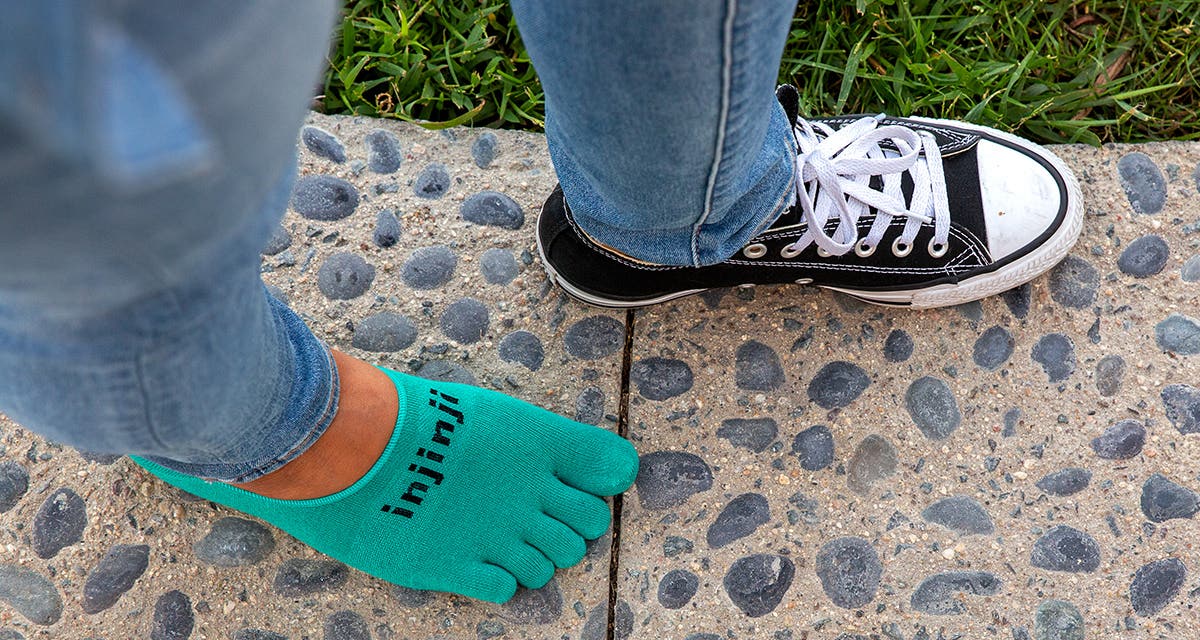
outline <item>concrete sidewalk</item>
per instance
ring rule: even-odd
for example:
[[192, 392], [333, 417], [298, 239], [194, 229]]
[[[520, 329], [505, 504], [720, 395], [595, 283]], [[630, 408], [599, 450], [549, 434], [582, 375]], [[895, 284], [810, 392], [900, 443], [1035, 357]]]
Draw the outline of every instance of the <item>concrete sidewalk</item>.
[[1069, 260], [1030, 285], [978, 304], [925, 312], [894, 311], [797, 285], [714, 291], [635, 313], [603, 311], [571, 301], [545, 279], [533, 243], [534, 218], [555, 181], [542, 135], [461, 129], [433, 132], [395, 122], [314, 115], [302, 138], [302, 177], [282, 228], [263, 257], [263, 275], [329, 344], [401, 371], [495, 388], [582, 421], [626, 432], [643, 456], [638, 485], [621, 499], [616, 531], [592, 545], [583, 563], [503, 606], [397, 588], [331, 561], [270, 526], [168, 488], [123, 458], [89, 456], [49, 443], [0, 418], [0, 640], [40, 638], [296, 640], [487, 639], [949, 639], [1200, 638], [1197, 524], [1200, 505], [1200, 319], [1200, 143], [1056, 148], [1081, 179], [1087, 212], [1083, 236]]

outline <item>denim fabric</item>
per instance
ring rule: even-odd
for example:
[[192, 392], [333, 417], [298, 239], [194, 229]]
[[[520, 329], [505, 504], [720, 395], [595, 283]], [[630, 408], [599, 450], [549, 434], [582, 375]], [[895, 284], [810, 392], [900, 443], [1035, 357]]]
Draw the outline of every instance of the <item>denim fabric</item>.
[[221, 0], [198, 3], [135, 1], [19, 0], [0, 7], [0, 411], [46, 437], [90, 451], [141, 454], [182, 473], [243, 483], [284, 465], [321, 435], [336, 411], [338, 383], [329, 353], [291, 310], [269, 296], [258, 277], [259, 251], [284, 211], [295, 172], [295, 143], [324, 55], [335, 12], [333, 1], [311, 2]]
[[774, 96], [775, 80], [796, 0], [616, 0], [512, 0], [519, 27], [546, 93], [548, 147], [567, 202], [579, 225], [593, 238], [634, 258], [660, 264], [699, 266], [721, 262], [736, 252], [792, 202], [795, 151], [790, 126]]

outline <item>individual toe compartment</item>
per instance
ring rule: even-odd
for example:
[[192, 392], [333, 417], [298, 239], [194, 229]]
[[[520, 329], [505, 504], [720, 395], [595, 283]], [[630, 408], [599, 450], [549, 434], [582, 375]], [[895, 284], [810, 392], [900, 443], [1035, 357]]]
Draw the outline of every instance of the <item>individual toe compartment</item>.
[[543, 512], [548, 516], [565, 524], [584, 538], [589, 540], [601, 537], [608, 528], [611, 520], [611, 512], [609, 506], [603, 499], [561, 483], [555, 482], [548, 486], [543, 496]]
[[559, 437], [554, 440], [553, 456], [556, 474], [563, 482], [588, 493], [603, 496], [615, 495], [628, 489], [636, 478], [638, 467], [638, 455], [632, 444], [618, 435], [600, 428], [561, 418]]
[[553, 576], [555, 569], [554, 564], [540, 551], [526, 543], [520, 543], [511, 546], [503, 552], [496, 563], [514, 576], [519, 584], [530, 589], [538, 589], [545, 585]]
[[576, 564], [582, 560], [586, 553], [586, 545], [582, 536], [564, 523], [548, 516], [544, 516], [531, 522], [526, 534], [526, 542], [539, 550], [559, 568], [567, 568]]

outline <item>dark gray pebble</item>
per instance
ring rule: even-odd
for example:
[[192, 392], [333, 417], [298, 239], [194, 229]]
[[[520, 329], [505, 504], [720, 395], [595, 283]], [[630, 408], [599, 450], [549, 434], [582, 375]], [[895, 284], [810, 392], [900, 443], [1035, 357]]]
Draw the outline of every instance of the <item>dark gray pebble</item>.
[[236, 632], [233, 636], [233, 640], [288, 640], [287, 636], [273, 631], [248, 628], [244, 628]]
[[740, 345], [736, 352], [735, 359], [735, 383], [738, 388], [746, 390], [767, 391], [777, 389], [783, 384], [785, 377], [778, 357], [774, 350], [769, 346], [754, 340], [750, 340]]
[[[103, 466], [107, 466], [112, 464], [117, 460], [121, 458], [123, 454], [111, 453], [104, 453], [81, 450], [78, 450], [80, 457], [87, 461], [96, 463]], [[4, 510], [0, 508], [0, 513]]]
[[401, 274], [403, 280], [411, 288], [425, 290], [436, 288], [449, 282], [453, 275], [457, 262], [457, 258], [451, 249], [445, 245], [417, 248], [404, 263]]
[[605, 397], [604, 391], [595, 386], [590, 386], [583, 389], [577, 397], [576, 402], [576, 410], [574, 418], [576, 421], [594, 425], [598, 425], [604, 417]]
[[860, 395], [870, 385], [871, 379], [861, 367], [846, 361], [833, 361], [823, 366], [810, 383], [807, 391], [809, 399], [824, 409], [833, 409], [847, 406]]
[[489, 226], [495, 226], [511, 230], [520, 229], [524, 222], [524, 213], [519, 204], [507, 195], [493, 191], [484, 191], [468, 197], [460, 206], [460, 213], [465, 220], [477, 224]]
[[327, 298], [335, 300], [347, 300], [360, 296], [369, 289], [375, 276], [375, 268], [358, 255], [346, 252], [341, 252], [329, 256], [323, 263], [318, 272], [318, 288]]
[[365, 318], [354, 327], [352, 346], [369, 352], [395, 352], [411, 346], [416, 340], [418, 333], [410, 319], [403, 315], [390, 312], [380, 312]]
[[1121, 356], [1113, 354], [1104, 357], [1097, 364], [1095, 374], [1095, 383], [1098, 393], [1104, 397], [1111, 397], [1119, 391], [1126, 369], [1125, 361]]
[[1186, 580], [1187, 571], [1183, 562], [1175, 558], [1165, 558], [1145, 565], [1138, 569], [1134, 577], [1129, 590], [1131, 604], [1136, 613], [1144, 617], [1152, 616], [1168, 605], [1180, 591]]
[[1084, 260], [1073, 255], [1069, 255], [1050, 271], [1049, 281], [1051, 297], [1061, 305], [1072, 308], [1084, 309], [1090, 306], [1095, 300], [1099, 283], [1099, 274], [1093, 266]]
[[1119, 257], [1117, 263], [1121, 272], [1140, 278], [1144, 278], [1160, 273], [1164, 267], [1169, 257], [1169, 248], [1164, 239], [1156, 235], [1149, 235], [1138, 238], [1127, 245]]
[[911, 596], [910, 603], [913, 609], [931, 615], [959, 615], [965, 613], [967, 608], [960, 595], [987, 596], [996, 595], [1002, 587], [1002, 582], [995, 574], [979, 571], [953, 571], [932, 575], [923, 580]]
[[679, 451], [659, 451], [646, 454], [640, 456], [640, 465], [636, 480], [636, 485], [641, 506], [648, 510], [664, 510], [684, 504], [692, 495], [711, 489], [713, 480], [712, 471], [703, 459], [693, 454]]
[[413, 374], [426, 379], [472, 385], [476, 385], [476, 378], [472, 372], [456, 362], [441, 360], [432, 360], [425, 363]]
[[1156, 342], [1161, 349], [1181, 355], [1193, 355], [1200, 354], [1200, 323], [1190, 317], [1175, 313], [1156, 325], [1155, 330]]
[[519, 363], [531, 371], [537, 371], [542, 366], [544, 359], [544, 350], [541, 340], [534, 334], [523, 330], [519, 330], [511, 333], [502, 338], [498, 346], [498, 354], [503, 361]]
[[111, 547], [95, 568], [89, 574], [83, 589], [82, 609], [87, 613], [94, 614], [111, 607], [124, 593], [130, 589], [147, 568], [149, 559], [149, 545], [127, 545], [119, 544]]
[[976, 341], [973, 348], [973, 360], [979, 367], [989, 370], [995, 370], [1008, 360], [1013, 352], [1015, 342], [1010, 332], [1001, 326], [994, 326], [985, 331]]
[[280, 225], [276, 225], [273, 229], [271, 234], [261, 252], [264, 255], [274, 255], [278, 254], [291, 246], [292, 240], [290, 233]]
[[493, 638], [501, 637], [507, 633], [507, 629], [500, 621], [492, 619], [483, 619], [476, 626], [476, 640], [490, 640]]
[[871, 434], [862, 440], [857, 447], [847, 467], [847, 486], [857, 494], [866, 495], [876, 483], [893, 475], [896, 469], [898, 458], [897, 450], [888, 439], [876, 434]]
[[1131, 419], [1125, 419], [1110, 426], [1098, 437], [1091, 440], [1091, 447], [1101, 459], [1121, 460], [1133, 458], [1141, 452], [1146, 440], [1146, 429], [1141, 422]]
[[262, 560], [274, 549], [275, 541], [270, 530], [258, 522], [236, 517], [224, 517], [214, 523], [209, 533], [194, 545], [194, 551], [199, 559], [208, 564], [227, 567], [253, 564]]
[[914, 346], [913, 340], [907, 332], [901, 329], [895, 329], [890, 332], [885, 340], [883, 351], [885, 359], [890, 362], [902, 362], [907, 360], [911, 357]]
[[[821, 519], [819, 502], [801, 492], [797, 492], [788, 498], [788, 503], [794, 507], [794, 511], [788, 511], [789, 523], [794, 524], [801, 521], [809, 525], [815, 525], [820, 523]], [[791, 515], [795, 512], [795, 516]]]
[[0, 513], [6, 512], [15, 506], [27, 492], [29, 479], [28, 472], [19, 464], [12, 460], [0, 462]]
[[813, 471], [823, 469], [832, 464], [834, 457], [834, 442], [832, 432], [828, 427], [821, 425], [815, 425], [795, 435], [792, 445], [792, 453], [798, 456], [801, 467], [806, 470]]
[[151, 640], [187, 640], [193, 631], [194, 621], [190, 600], [186, 594], [178, 590], [173, 590], [163, 594], [157, 599], [154, 609], [152, 626], [150, 636]]
[[449, 305], [443, 312], [439, 321], [440, 328], [445, 335], [461, 344], [472, 344], [480, 340], [485, 334], [490, 323], [488, 308], [481, 302], [472, 298], [462, 298]]
[[477, 166], [481, 168], [488, 168], [494, 160], [496, 155], [496, 146], [497, 138], [495, 134], [491, 132], [485, 132], [477, 137], [472, 144], [471, 151], [472, 158]]
[[382, 248], [386, 248], [391, 247], [397, 244], [402, 233], [401, 225], [394, 211], [389, 209], [384, 209], [377, 214], [375, 226], [373, 233], [373, 240], [376, 245]]
[[425, 167], [416, 178], [414, 184], [414, 194], [418, 197], [426, 199], [439, 199], [449, 190], [452, 180], [448, 170], [442, 163], [432, 163]]
[[1193, 283], [1200, 281], [1200, 255], [1196, 255], [1189, 258], [1181, 267], [1180, 273], [1181, 279], [1185, 282]]
[[359, 192], [351, 183], [336, 177], [318, 174], [302, 176], [295, 184], [291, 198], [292, 208], [303, 217], [313, 220], [328, 221], [340, 220], [349, 216], [356, 210], [360, 200]]
[[306, 147], [312, 152], [317, 155], [337, 163], [345, 162], [346, 156], [343, 144], [330, 132], [315, 126], [304, 126], [301, 132], [301, 138]]
[[1164, 476], [1156, 473], [1149, 478], [1143, 485], [1140, 501], [1141, 510], [1148, 520], [1159, 523], [1174, 519], [1189, 519], [1200, 510], [1200, 497], [1197, 493], [1170, 480]]
[[882, 567], [874, 547], [865, 539], [847, 536], [832, 540], [823, 545], [816, 557], [815, 570], [824, 591], [836, 606], [848, 609], [856, 609], [864, 606], [874, 600], [882, 574]]
[[1087, 488], [1092, 477], [1092, 472], [1082, 468], [1067, 468], [1047, 475], [1037, 481], [1036, 486], [1044, 492], [1051, 495], [1063, 497], [1073, 495]]
[[520, 588], [511, 599], [502, 606], [501, 610], [504, 617], [512, 622], [519, 624], [548, 624], [558, 619], [562, 615], [563, 601], [563, 596], [555, 578], [552, 578], [547, 584], [538, 589]]
[[1027, 315], [1029, 311], [1031, 303], [1031, 291], [1032, 287], [1028, 282], [1013, 289], [1011, 289], [1001, 294], [1002, 299], [1008, 307], [1011, 314], [1018, 319], [1024, 319]]
[[1093, 537], [1084, 532], [1066, 525], [1059, 525], [1052, 528], [1036, 541], [1032, 550], [1030, 560], [1032, 566], [1046, 570], [1073, 573], [1092, 573], [1100, 566], [1100, 547]]
[[656, 357], [650, 357], [635, 362], [631, 367], [630, 376], [640, 395], [651, 400], [661, 401], [683, 394], [693, 387], [693, 375], [689, 366], [681, 360]]
[[275, 593], [287, 597], [296, 597], [334, 590], [345, 584], [349, 576], [349, 569], [344, 563], [322, 559], [316, 560], [292, 558], [281, 564], [274, 579], [273, 586]]
[[433, 601], [435, 594], [430, 591], [414, 589], [392, 584], [388, 590], [401, 606], [408, 608], [418, 608], [423, 607]]
[[1150, 157], [1140, 152], [1132, 152], [1122, 157], [1117, 164], [1120, 183], [1125, 192], [1134, 211], [1140, 214], [1156, 214], [1162, 210], [1166, 197], [1166, 183], [1162, 173]]
[[723, 421], [716, 434], [719, 438], [726, 440], [733, 446], [756, 452], [762, 452], [774, 441], [778, 433], [778, 427], [776, 421], [771, 418], [753, 418], [749, 419], [727, 419]]
[[1052, 333], [1044, 336], [1035, 344], [1031, 352], [1031, 358], [1040, 365], [1051, 383], [1064, 380], [1074, 372], [1076, 364], [1073, 342], [1065, 335], [1057, 333]]
[[697, 591], [699, 583], [698, 577], [693, 573], [684, 569], [678, 569], [668, 572], [660, 581], [657, 592], [658, 601], [665, 609], [680, 609], [690, 601]]
[[1034, 640], [1083, 640], [1085, 636], [1085, 626], [1083, 618], [1078, 610], [1072, 603], [1056, 600], [1047, 600], [1040, 604], [1035, 613]]
[[989, 535], [995, 531], [993, 521], [981, 504], [970, 496], [960, 495], [946, 498], [938, 501], [926, 508], [921, 514], [923, 519], [929, 522], [943, 526], [963, 536], [972, 535]]
[[24, 635], [15, 629], [4, 629], [0, 631], [0, 640], [26, 640]]
[[602, 315], [593, 315], [581, 319], [570, 326], [564, 334], [564, 345], [568, 353], [574, 357], [587, 360], [601, 359], [615, 353], [624, 345], [625, 329], [624, 323], [610, 316]]
[[[607, 602], [601, 602], [590, 611], [579, 637], [580, 640], [604, 640], [608, 638], [609, 620]], [[631, 634], [634, 620], [632, 610], [624, 599], [619, 599], [616, 604], [612, 624], [612, 639], [617, 640], [628, 640]]]
[[[1165, 415], [1172, 424], [1183, 435], [1200, 433], [1200, 391], [1191, 385], [1183, 384], [1172, 384], [1164, 388], [1160, 395], [1165, 409]], [[0, 512], [4, 511], [3, 505], [4, 485], [3, 477], [4, 473], [2, 464], [0, 466]]]
[[359, 614], [348, 610], [343, 610], [331, 614], [326, 620], [323, 626], [323, 640], [372, 640], [368, 624]]
[[760, 526], [770, 521], [770, 512], [768, 502], [764, 496], [754, 493], [746, 493], [736, 497], [720, 512], [707, 531], [706, 540], [710, 548], [719, 548], [751, 534]]
[[750, 617], [761, 617], [771, 612], [777, 607], [792, 584], [795, 572], [795, 565], [788, 557], [778, 555], [756, 554], [740, 558], [734, 562], [723, 579], [723, 586], [730, 600], [744, 613]]
[[31, 538], [33, 550], [40, 558], [47, 559], [54, 557], [63, 548], [79, 541], [87, 524], [87, 515], [85, 501], [70, 488], [63, 487], [53, 492], [43, 503], [34, 517]]
[[961, 415], [955, 398], [949, 386], [943, 380], [929, 376], [924, 376], [914, 381], [906, 391], [905, 400], [907, 410], [916, 425], [925, 437], [934, 440], [945, 439], [958, 428], [961, 422]]
[[388, 131], [377, 129], [368, 134], [365, 139], [368, 149], [368, 166], [374, 172], [384, 174], [394, 173], [401, 165], [403, 157], [398, 138]]
[[0, 564], [0, 600], [6, 603], [31, 622], [38, 625], [52, 625], [60, 619], [63, 606], [61, 598], [53, 584], [43, 576], [27, 568], [14, 564]]
[[663, 552], [665, 557], [674, 557], [682, 553], [687, 553], [692, 551], [694, 546], [691, 540], [677, 536], [667, 536], [663, 543]]
[[510, 250], [498, 248], [492, 248], [483, 252], [479, 259], [479, 265], [480, 271], [486, 281], [491, 284], [506, 285], [516, 277], [519, 271], [518, 263]]

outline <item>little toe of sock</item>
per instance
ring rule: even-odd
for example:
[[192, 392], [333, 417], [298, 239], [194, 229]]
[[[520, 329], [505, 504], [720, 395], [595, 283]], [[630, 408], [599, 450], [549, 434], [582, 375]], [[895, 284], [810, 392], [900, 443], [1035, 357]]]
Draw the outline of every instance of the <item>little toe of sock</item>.
[[514, 596], [518, 587], [518, 582], [514, 575], [502, 568], [492, 564], [481, 564], [472, 568], [458, 593], [469, 597], [496, 603], [504, 603]]
[[549, 487], [543, 502], [543, 510], [546, 515], [565, 524], [586, 539], [596, 539], [603, 535], [608, 528], [611, 520], [611, 513], [608, 504], [600, 498], [562, 483], [556, 483]]
[[504, 568], [513, 575], [522, 586], [531, 589], [538, 589], [545, 585], [553, 576], [555, 569], [553, 564], [542, 552], [527, 544], [521, 543], [514, 546], [507, 550], [501, 563]]
[[565, 524], [548, 516], [543, 516], [531, 525], [526, 537], [528, 543], [539, 550], [559, 568], [566, 568], [574, 565], [581, 561], [586, 553], [586, 544], [581, 536]]
[[561, 480], [576, 488], [596, 495], [605, 496], [615, 495], [623, 492], [631, 486], [637, 475], [639, 461], [637, 452], [630, 442], [616, 434], [596, 427], [568, 421], [557, 452], [556, 462], [556, 473]]

